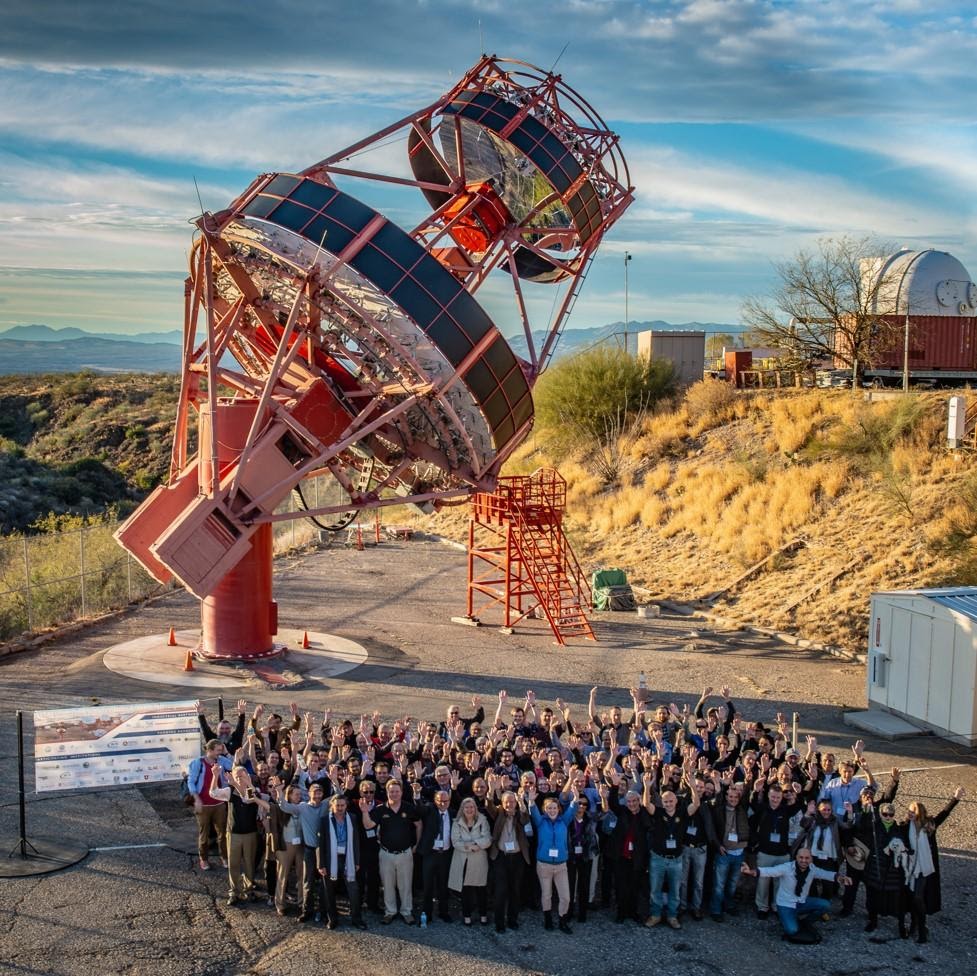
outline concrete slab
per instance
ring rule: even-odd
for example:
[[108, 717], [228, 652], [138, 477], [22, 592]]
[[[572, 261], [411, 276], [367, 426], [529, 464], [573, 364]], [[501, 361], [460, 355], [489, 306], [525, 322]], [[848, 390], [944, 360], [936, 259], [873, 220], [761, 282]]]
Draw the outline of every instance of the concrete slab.
[[[864, 707], [865, 668], [745, 631], [720, 633], [702, 619], [608, 614], [594, 622], [601, 643], [555, 648], [546, 622], [526, 620], [511, 637], [497, 633], [502, 613], [484, 614], [482, 628], [459, 627], [449, 617], [465, 612], [466, 553], [417, 539], [358, 551], [339, 548], [277, 561], [275, 592], [290, 645], [298, 648], [303, 628], [347, 637], [368, 649], [368, 660], [322, 686], [310, 682], [297, 691], [259, 684], [244, 693], [224, 687], [225, 703], [243, 697], [282, 713], [292, 699], [302, 712], [331, 708], [334, 716], [354, 719], [378, 709], [390, 720], [407, 714], [437, 722], [452, 703], [469, 715], [470, 695], [481, 695], [490, 722], [502, 687], [514, 706], [530, 688], [544, 704], [560, 698], [572, 707], [572, 720], [585, 717], [590, 688], [598, 686], [598, 711], [630, 703], [629, 690], [646, 672], [648, 701], [694, 706], [704, 687], [730, 687], [737, 711], [749, 720], [773, 721], [777, 712], [801, 714], [801, 732], [817, 735], [820, 749], [845, 754], [856, 737], [864, 738], [877, 775], [896, 765], [903, 770], [898, 809], [920, 796], [935, 810], [961, 785], [968, 793], [940, 831], [943, 911], [932, 918], [929, 946], [898, 939], [892, 919], [880, 925], [883, 946], [867, 943], [861, 899], [854, 916], [822, 926], [826, 939], [814, 948], [781, 942], [778, 924], [745, 913], [722, 926], [722, 944], [691, 923], [676, 933], [614, 923], [614, 913], [595, 911], [570, 937], [543, 929], [539, 913], [523, 912], [520, 931], [497, 935], [492, 927], [380, 925], [368, 914], [369, 932], [301, 925], [259, 902], [227, 908], [227, 872], [197, 869], [195, 819], [181, 803], [177, 782], [29, 796], [29, 836], [70, 838], [93, 849], [75, 868], [39, 877], [0, 881], [0, 974], [179, 976], [246, 974], [257, 976], [444, 976], [455, 972], [467, 976], [609, 976], [647, 970], [649, 948], [668, 960], [673, 976], [745, 976], [785, 972], [923, 976], [977, 971], [973, 918], [977, 820], [977, 762], [937, 736], [921, 736], [894, 744], [843, 725], [840, 713]], [[138, 681], [103, 668], [104, 648], [149, 634], [199, 626], [199, 603], [187, 594], [176, 590], [153, 604], [0, 660], [0, 729], [8, 738], [0, 752], [0, 784], [17, 783], [17, 750], [9, 735], [15, 710], [218, 695]], [[17, 837], [18, 807], [12, 794], [0, 804], [0, 859]], [[699, 631], [696, 654], [683, 653], [692, 629]], [[26, 722], [27, 756], [33, 753], [34, 723]], [[212, 723], [216, 702], [207, 705]]]
[[199, 646], [200, 631], [188, 629], [176, 631], [176, 646], [168, 646], [168, 634], [156, 634], [113, 645], [105, 653], [102, 664], [114, 673], [141, 681], [195, 688], [213, 688], [244, 689], [257, 683], [276, 686], [294, 686], [306, 681], [319, 682], [342, 675], [364, 663], [368, 655], [362, 644], [328, 633], [309, 632], [309, 648], [302, 647], [305, 631], [283, 630], [277, 635], [287, 649], [281, 656], [241, 666], [194, 659], [194, 671], [184, 671], [186, 654]]
[[890, 741], [918, 736], [931, 734], [928, 730], [924, 730], [897, 716], [890, 713], [875, 709], [843, 713], [843, 721], [848, 725], [880, 737]]

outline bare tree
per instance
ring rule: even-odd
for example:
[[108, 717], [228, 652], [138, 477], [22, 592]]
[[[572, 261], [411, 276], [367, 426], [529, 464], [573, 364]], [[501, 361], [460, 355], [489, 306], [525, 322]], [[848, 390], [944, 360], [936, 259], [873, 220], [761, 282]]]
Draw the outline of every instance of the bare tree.
[[713, 333], [706, 336], [706, 356], [713, 358], [721, 357], [725, 348], [733, 348], [736, 344], [736, 339], [731, 333]]
[[892, 253], [895, 248], [871, 238], [844, 237], [819, 239], [815, 252], [802, 250], [791, 260], [773, 264], [780, 283], [769, 298], [748, 297], [740, 310], [743, 322], [764, 344], [784, 349], [798, 365], [829, 357], [851, 368], [854, 385], [876, 355], [892, 343], [897, 326], [891, 316], [895, 314], [894, 299], [897, 292], [887, 275], [880, 273], [880, 257]]

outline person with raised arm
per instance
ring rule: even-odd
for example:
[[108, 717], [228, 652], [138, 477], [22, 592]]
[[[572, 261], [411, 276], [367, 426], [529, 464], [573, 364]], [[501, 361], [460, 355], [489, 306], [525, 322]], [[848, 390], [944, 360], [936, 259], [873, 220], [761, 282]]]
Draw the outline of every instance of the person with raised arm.
[[570, 899], [567, 865], [568, 855], [568, 837], [567, 826], [576, 814], [576, 798], [562, 814], [557, 799], [548, 796], [543, 802], [542, 813], [536, 805], [537, 790], [532, 788], [527, 795], [530, 814], [536, 835], [537, 873], [541, 888], [541, 900], [545, 929], [552, 929], [552, 895], [554, 885], [557, 891], [559, 930], [567, 934], [572, 933], [568, 918]]
[[642, 807], [642, 795], [632, 790], [626, 791], [623, 802], [619, 801], [621, 777], [611, 771], [613, 786], [601, 782], [599, 789], [603, 814], [603, 828], [609, 832], [610, 842], [606, 850], [609, 863], [605, 865], [605, 870], [613, 870], [617, 924], [632, 920], [644, 923], [643, 906], [648, 904], [647, 889], [647, 869], [648, 865], [647, 838], [650, 822], [648, 814]]
[[[489, 814], [493, 818], [492, 843], [489, 849], [489, 857], [493, 865], [493, 903], [497, 933], [503, 933], [507, 927], [516, 931], [519, 927], [518, 917], [522, 898], [522, 884], [528, 867], [532, 866], [530, 842], [525, 829], [531, 817], [514, 792], [506, 789], [501, 795], [498, 807], [489, 800]], [[501, 788], [504, 777], [500, 775], [495, 780], [496, 787]]]
[[[643, 805], [651, 820], [648, 841], [650, 852], [649, 872], [650, 882], [650, 914], [645, 924], [651, 929], [665, 920], [672, 929], [681, 929], [678, 915], [682, 874], [682, 851], [689, 823], [695, 816], [701, 802], [695, 790], [690, 793], [690, 803], [681, 805], [675, 792], [666, 788], [659, 794], [655, 788], [655, 778], [653, 773], [646, 771], [643, 775]], [[667, 879], [668, 901], [663, 917], [663, 889]]]
[[834, 814], [839, 819], [844, 816], [846, 802], [856, 806], [858, 802], [864, 781], [860, 778], [855, 778], [856, 764], [864, 774], [869, 786], [875, 787], [876, 783], [867, 761], [864, 756], [864, 743], [859, 739], [852, 747], [853, 759], [842, 762], [839, 767], [838, 775], [827, 780], [821, 788], [818, 799], [828, 799], [831, 803]]
[[958, 787], [951, 798], [939, 813], [930, 818], [924, 805], [918, 800], [910, 804], [905, 827], [911, 853], [904, 868], [912, 924], [909, 933], [916, 932], [918, 944], [928, 943], [929, 933], [927, 922], [928, 916], [939, 912], [942, 908], [938, 846], [936, 832], [965, 794], [963, 787]]
[[254, 889], [258, 818], [270, 814], [270, 806], [257, 792], [246, 769], [236, 764], [228, 775], [229, 784], [226, 788], [220, 785], [219, 777], [212, 777], [209, 791], [211, 798], [228, 804], [227, 837], [229, 884], [228, 907], [252, 900]]
[[210, 870], [209, 856], [210, 830], [215, 830], [222, 865], [227, 868], [227, 804], [211, 796], [211, 786], [215, 783], [220, 784], [221, 771], [229, 772], [233, 765], [231, 757], [225, 754], [225, 746], [220, 740], [213, 738], [207, 742], [203, 755], [191, 761], [188, 771], [187, 784], [193, 805], [198, 827], [198, 863], [201, 871]]
[[247, 706], [247, 701], [242, 699], [237, 701], [238, 718], [234, 727], [226, 718], [219, 719], [216, 731], [211, 728], [207, 720], [203, 703], [199, 699], [196, 703], [198, 714], [198, 720], [205, 743], [216, 738], [224, 744], [229, 753], [236, 751], [243, 744]]
[[318, 870], [317, 855], [321, 822], [328, 812], [328, 808], [324, 804], [324, 787], [318, 783], [311, 783], [308, 792], [308, 799], [295, 803], [286, 800], [280, 788], [275, 790], [273, 794], [282, 812], [289, 814], [298, 819], [302, 831], [303, 847], [303, 879], [302, 906], [298, 920], [303, 923], [312, 918], [317, 909], [323, 902], [323, 892]]
[[738, 911], [734, 900], [746, 849], [749, 841], [749, 819], [746, 806], [742, 801], [745, 784], [732, 782], [732, 773], [727, 772], [722, 783], [722, 795], [717, 797], [713, 810], [714, 842], [716, 853], [713, 870], [713, 885], [710, 907], [711, 918], [716, 922], [722, 922], [724, 914], [737, 915]]

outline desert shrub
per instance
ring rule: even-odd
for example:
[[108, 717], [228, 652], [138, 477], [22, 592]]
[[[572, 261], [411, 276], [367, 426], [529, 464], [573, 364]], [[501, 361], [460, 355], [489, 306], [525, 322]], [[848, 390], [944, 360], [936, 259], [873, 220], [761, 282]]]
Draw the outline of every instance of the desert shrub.
[[611, 524], [613, 529], [624, 529], [639, 522], [646, 499], [645, 491], [641, 488], [633, 485], [627, 485], [619, 490], [610, 501], [611, 513]]
[[669, 464], [661, 464], [648, 470], [645, 474], [643, 483], [646, 491], [651, 492], [656, 492], [664, 490], [668, 486], [672, 479], [672, 472]]
[[669, 511], [667, 502], [657, 495], [651, 495], [646, 498], [640, 513], [640, 520], [642, 525], [648, 528], [657, 528], [668, 519]]
[[930, 547], [932, 552], [947, 559], [947, 568], [939, 582], [955, 585], [977, 585], [977, 471], [963, 478], [954, 495], [954, 500], [947, 508], [940, 522], [930, 528]]
[[598, 347], [557, 362], [543, 375], [535, 389], [536, 416], [541, 434], [558, 460], [583, 447], [594, 445], [606, 447], [616, 444], [622, 436], [639, 435], [643, 416], [674, 390], [674, 370], [670, 363], [633, 357], [619, 349]]
[[822, 400], [809, 396], [799, 397], [783, 396], [773, 401], [769, 406], [770, 421], [772, 425], [771, 438], [777, 451], [790, 455], [803, 448], [812, 437], [823, 420]]
[[870, 470], [884, 463], [897, 443], [902, 439], [912, 435], [928, 411], [925, 403], [920, 397], [910, 396], [882, 405], [863, 405], [856, 411], [852, 422], [842, 424], [823, 439], [815, 439], [810, 446], [815, 450], [825, 449], [838, 455], [850, 457], [864, 470]]
[[661, 408], [652, 412], [642, 419], [638, 433], [630, 448], [630, 458], [638, 462], [653, 460], [659, 458], [681, 455], [684, 451], [684, 445], [690, 440], [689, 419], [686, 406], [682, 404], [678, 409], [673, 410]]
[[709, 428], [732, 419], [737, 398], [737, 392], [731, 384], [716, 379], [706, 378], [690, 386], [685, 395], [685, 406], [695, 434], [701, 433]]

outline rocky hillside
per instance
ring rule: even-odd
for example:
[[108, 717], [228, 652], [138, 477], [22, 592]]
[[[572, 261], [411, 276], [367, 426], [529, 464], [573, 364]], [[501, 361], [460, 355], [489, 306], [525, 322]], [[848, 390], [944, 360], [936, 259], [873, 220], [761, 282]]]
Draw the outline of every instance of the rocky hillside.
[[105, 377], [86, 372], [66, 375], [0, 376], [0, 532], [22, 530], [50, 514], [102, 512], [107, 506], [131, 507], [166, 475], [179, 378], [163, 374], [122, 374]]
[[[694, 387], [683, 398], [639, 420], [608, 446], [580, 445], [578, 452], [558, 457], [545, 429], [538, 429], [507, 466], [510, 473], [527, 473], [541, 466], [557, 466], [569, 482], [569, 531], [585, 569], [619, 566], [657, 598], [701, 603], [728, 617], [787, 630], [857, 650], [864, 649], [869, 595], [879, 589], [977, 582], [977, 454], [945, 450], [946, 393], [874, 394], [841, 390], [736, 391], [709, 380]], [[106, 377], [86, 374], [0, 378], [0, 529], [22, 530], [52, 513], [91, 513], [113, 505], [127, 511], [166, 475], [178, 380], [174, 376], [137, 374]], [[467, 539], [465, 507], [417, 522], [429, 530]]]

